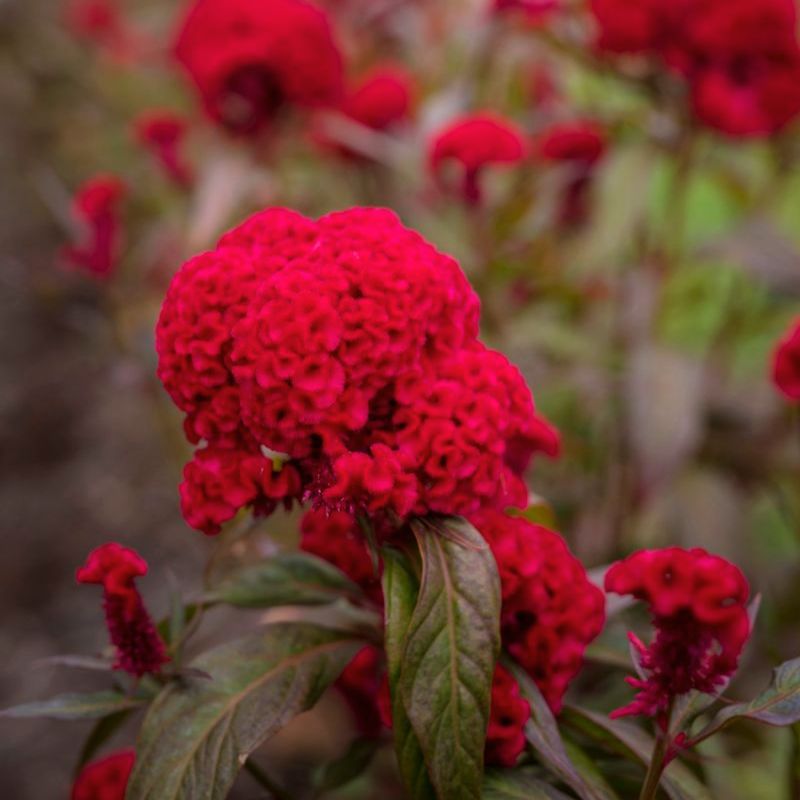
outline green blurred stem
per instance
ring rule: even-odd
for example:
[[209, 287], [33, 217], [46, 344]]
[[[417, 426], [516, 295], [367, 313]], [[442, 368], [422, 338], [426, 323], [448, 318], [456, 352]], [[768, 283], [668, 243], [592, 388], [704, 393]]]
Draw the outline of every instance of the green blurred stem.
[[[659, 730], [643, 787], [639, 796], [639, 800], [655, 800], [663, 773], [666, 767], [666, 757], [671, 738], [666, 723], [665, 730]], [[673, 703], [671, 701], [665, 715], [665, 719], [670, 720], [672, 716]]]
[[282, 788], [275, 784], [272, 780], [252, 759], [248, 759], [243, 766], [250, 775], [262, 788], [266, 789], [275, 800], [291, 800], [290, 795]]

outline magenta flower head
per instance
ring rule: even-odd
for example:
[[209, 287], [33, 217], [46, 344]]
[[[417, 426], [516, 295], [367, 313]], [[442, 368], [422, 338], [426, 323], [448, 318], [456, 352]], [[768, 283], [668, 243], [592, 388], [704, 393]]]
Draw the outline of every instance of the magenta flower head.
[[117, 543], [106, 543], [90, 553], [84, 566], [77, 570], [76, 576], [79, 583], [102, 585], [104, 590], [104, 605], [110, 637], [116, 651], [115, 669], [121, 669], [139, 677], [147, 673], [157, 673], [169, 659], [162, 641], [135, 585], [135, 578], [143, 576], [147, 573], [147, 564], [136, 552]]
[[640, 551], [613, 565], [606, 575], [605, 584], [606, 591], [632, 596], [649, 604], [656, 633], [655, 640], [647, 647], [631, 633], [629, 637], [638, 654], [643, 677], [626, 679], [639, 693], [631, 703], [611, 713], [612, 717], [643, 715], [653, 717], [663, 726], [672, 699], [694, 690], [715, 694], [736, 670], [740, 653], [750, 634], [750, 622], [746, 605], [749, 592], [747, 581], [738, 567], [701, 549], [666, 548], [660, 550]]
[[87, 764], [79, 773], [72, 788], [71, 800], [124, 800], [127, 786], [135, 761], [135, 752], [131, 749], [125, 749], [111, 754], [105, 757]]

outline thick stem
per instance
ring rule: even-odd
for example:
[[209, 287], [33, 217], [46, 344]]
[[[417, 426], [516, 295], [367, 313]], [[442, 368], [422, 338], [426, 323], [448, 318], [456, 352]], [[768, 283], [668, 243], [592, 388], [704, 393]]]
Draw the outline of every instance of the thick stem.
[[639, 796], [639, 800], [655, 800], [662, 775], [665, 768], [665, 759], [669, 737], [668, 732], [660, 732], [655, 744], [645, 781]]

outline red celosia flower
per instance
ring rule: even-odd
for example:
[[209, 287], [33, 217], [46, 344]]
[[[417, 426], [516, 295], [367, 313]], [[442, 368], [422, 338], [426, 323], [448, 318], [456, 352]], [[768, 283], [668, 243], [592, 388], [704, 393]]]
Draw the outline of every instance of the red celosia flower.
[[136, 55], [138, 44], [124, 17], [117, 0], [68, 0], [65, 10], [65, 20], [67, 28], [74, 36], [96, 45], [105, 53], [119, 61], [127, 61]]
[[128, 781], [135, 762], [135, 753], [131, 748], [113, 753], [101, 759], [92, 762], [83, 767], [72, 786], [71, 800], [124, 800]]
[[135, 551], [115, 543], [106, 543], [90, 553], [84, 566], [77, 570], [76, 576], [79, 583], [103, 585], [106, 618], [111, 640], [116, 649], [115, 668], [124, 670], [136, 676], [158, 672], [168, 660], [163, 643], [158, 633], [135, 585], [135, 578], [147, 574], [147, 564]]
[[335, 685], [351, 710], [361, 736], [378, 737], [383, 726], [383, 714], [388, 705], [381, 703], [381, 696], [388, 691], [388, 683], [386, 679], [386, 666], [384, 654], [378, 647], [366, 646], [360, 650], [340, 675]]
[[190, 524], [213, 533], [243, 505], [260, 506], [257, 473], [264, 467], [260, 447], [282, 454], [297, 472], [291, 495], [334, 510], [368, 514], [379, 528], [382, 518], [400, 521], [410, 513], [470, 513], [482, 506], [524, 505], [528, 499], [522, 476], [536, 450], [554, 453], [558, 440], [537, 416], [524, 378], [506, 359], [477, 343], [478, 301], [455, 262], [403, 227], [390, 211], [354, 208], [313, 222], [286, 210], [274, 209], [256, 215], [222, 239], [216, 250], [189, 261], [171, 283], [158, 325], [159, 376], [177, 405], [187, 413], [186, 432], [191, 441], [208, 443], [187, 470], [182, 495], [184, 513]]
[[688, 82], [694, 112], [704, 123], [733, 137], [771, 135], [800, 115], [800, 48], [796, 35], [797, 13], [794, 0], [645, 0], [632, 5], [624, 0], [591, 0], [592, 9], [598, 24], [598, 47], [606, 52], [648, 54], [657, 57]]
[[494, 511], [483, 511], [471, 519], [489, 544], [498, 566], [502, 593], [501, 627], [503, 647], [531, 676], [554, 712], [560, 711], [563, 696], [570, 682], [580, 669], [585, 648], [600, 632], [604, 623], [604, 594], [589, 581], [582, 565], [571, 553], [559, 535], [541, 526]]
[[772, 367], [772, 375], [777, 388], [789, 399], [795, 401], [800, 400], [800, 317], [791, 324], [788, 331], [779, 342], [773, 354]]
[[511, 121], [491, 113], [480, 113], [461, 118], [450, 124], [436, 136], [432, 144], [429, 159], [431, 172], [441, 182], [444, 169], [451, 164], [457, 164], [462, 174], [461, 194], [468, 204], [478, 204], [481, 200], [480, 174], [489, 165], [519, 163], [525, 156], [526, 149], [523, 134]]
[[181, 151], [188, 127], [187, 121], [181, 116], [169, 110], [152, 110], [142, 114], [135, 122], [134, 131], [137, 141], [151, 152], [169, 179], [179, 186], [186, 187], [192, 183], [192, 170], [185, 161]]
[[510, 767], [514, 765], [525, 747], [526, 741], [524, 727], [530, 716], [530, 705], [520, 694], [519, 686], [514, 678], [502, 665], [497, 664], [493, 678], [491, 700], [491, 709], [486, 741], [485, 756], [487, 764]]
[[78, 244], [68, 245], [62, 249], [62, 255], [66, 262], [74, 269], [85, 271], [96, 277], [108, 277], [113, 271], [118, 261], [121, 235], [120, 206], [126, 192], [126, 187], [122, 180], [115, 176], [102, 174], [88, 180], [78, 188], [73, 200], [73, 213], [78, 222], [85, 228], [84, 241]]
[[630, 704], [613, 712], [612, 717], [640, 714], [655, 717], [663, 724], [672, 699], [694, 690], [713, 694], [736, 669], [740, 653], [751, 631], [747, 608], [748, 584], [741, 571], [734, 565], [701, 549], [666, 548], [661, 550], [641, 551], [613, 565], [606, 575], [605, 586], [607, 591], [631, 595], [649, 604], [656, 633], [654, 641], [647, 647], [631, 634], [630, 638], [639, 655], [640, 667], [647, 677], [627, 679], [640, 692]]
[[570, 225], [583, 222], [587, 216], [587, 196], [595, 166], [606, 152], [606, 138], [605, 133], [600, 124], [586, 120], [557, 124], [552, 126], [540, 134], [536, 143], [536, 153], [542, 161], [564, 165], [569, 171], [568, 180], [559, 218], [563, 224]]
[[338, 568], [354, 582], [359, 585], [376, 604], [382, 606], [383, 602], [380, 573], [376, 571], [366, 543], [353, 516], [345, 512], [336, 511], [329, 513], [323, 510], [308, 510], [301, 521], [301, 549], [329, 562]]
[[267, 3], [248, 0], [195, 0], [182, 24], [175, 46], [175, 54], [198, 89], [205, 108], [210, 117], [235, 133], [252, 134], [260, 131], [271, 122], [284, 106], [318, 106], [338, 103], [342, 92], [343, 63], [326, 14], [305, 0], [271, 0]]

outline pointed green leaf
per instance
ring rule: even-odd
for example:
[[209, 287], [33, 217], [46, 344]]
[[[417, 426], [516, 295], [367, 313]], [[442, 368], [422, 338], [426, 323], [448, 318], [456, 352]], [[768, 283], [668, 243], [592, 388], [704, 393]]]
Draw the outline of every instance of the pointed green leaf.
[[[637, 761], [645, 766], [649, 764], [654, 746], [653, 738], [642, 729], [632, 724], [611, 719], [604, 715], [571, 705], [564, 710], [563, 717], [565, 721], [599, 743], [607, 746], [613, 751], [633, 761]], [[675, 760], [667, 768], [662, 778], [661, 786], [671, 800], [712, 800], [708, 790], [685, 765]]]
[[748, 703], [739, 703], [722, 708], [703, 730], [694, 739], [698, 741], [708, 738], [736, 719], [749, 719], [773, 726], [787, 726], [800, 722], [800, 657], [784, 663], [774, 670], [771, 682], [767, 689]]
[[76, 775], [84, 765], [88, 763], [121, 726], [132, 713], [132, 709], [126, 709], [101, 718], [96, 722], [84, 743], [75, 771]]
[[168, 685], [154, 701], [144, 721], [137, 745], [137, 761], [128, 787], [127, 800], [221, 800], [226, 797], [242, 765], [255, 748], [301, 712], [311, 708], [363, 644], [341, 632], [307, 624], [287, 623], [274, 625], [203, 654], [191, 666], [211, 675], [211, 679], [190, 679]]
[[428, 776], [420, 744], [410, 724], [398, 685], [409, 626], [417, 599], [419, 588], [417, 580], [401, 553], [385, 547], [382, 553], [384, 566], [383, 579], [383, 590], [385, 602], [385, 644], [389, 684], [392, 701], [392, 724], [396, 755], [401, 774], [413, 800], [431, 800], [436, 797]]
[[457, 518], [436, 518], [411, 521], [422, 559], [422, 574], [417, 602], [409, 623], [398, 683], [399, 692], [409, 720], [423, 752], [431, 782], [439, 800], [480, 800], [485, 739], [489, 716], [492, 678], [500, 643], [499, 629], [500, 589], [496, 565], [490, 549], [478, 532], [465, 520]]
[[526, 738], [537, 753], [544, 766], [571, 788], [584, 800], [613, 800], [614, 795], [605, 789], [602, 783], [593, 782], [582, 774], [569, 757], [554, 716], [536, 684], [519, 666], [507, 660], [505, 664], [519, 684], [522, 696], [528, 701], [531, 711], [530, 718], [525, 727]]
[[351, 581], [339, 570], [327, 562], [310, 554], [294, 552], [283, 553], [225, 576], [220, 582], [210, 588], [205, 598], [210, 602], [221, 602], [241, 607], [254, 608], [267, 608], [284, 605], [320, 605], [330, 603], [342, 598], [360, 598], [362, 593], [359, 587]]
[[101, 718], [114, 713], [141, 705], [141, 701], [124, 695], [115, 691], [105, 691], [94, 693], [72, 693], [60, 695], [47, 700], [19, 705], [0, 712], [0, 716], [15, 718], [43, 717], [64, 720]]
[[541, 780], [532, 769], [517, 769], [489, 770], [485, 777], [482, 796], [482, 800], [572, 800], [572, 798], [552, 786]]

